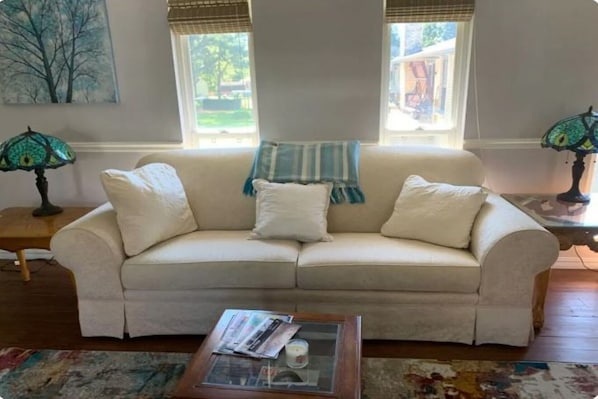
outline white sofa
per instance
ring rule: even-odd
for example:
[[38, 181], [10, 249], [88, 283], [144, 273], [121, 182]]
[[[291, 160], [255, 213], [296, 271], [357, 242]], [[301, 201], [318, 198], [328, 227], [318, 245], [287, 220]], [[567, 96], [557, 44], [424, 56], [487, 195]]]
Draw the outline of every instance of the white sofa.
[[480, 160], [468, 151], [413, 147], [362, 146], [360, 160], [360, 183], [366, 198], [366, 203], [329, 205], [328, 230], [335, 239], [331, 242], [301, 243], [288, 240], [247, 240], [255, 221], [255, 198], [242, 195], [242, 186], [250, 170], [254, 149], [216, 150], [185, 150], [154, 153], [141, 159], [138, 166], [158, 161], [172, 165], [181, 179], [199, 229], [158, 244], [133, 257], [126, 257], [114, 209], [107, 203], [62, 229], [52, 238], [51, 248], [58, 262], [73, 272], [76, 283], [80, 324], [82, 336], [110, 336], [114, 337], [168, 334], [206, 334], [224, 308], [262, 308], [283, 311], [300, 311], [362, 315], [364, 339], [445, 341], [472, 344], [495, 343], [525, 347], [533, 337], [532, 300], [535, 275], [551, 267], [557, 258], [559, 246], [556, 238], [527, 216], [496, 194], [490, 193], [475, 220], [469, 249], [454, 249], [419, 241], [385, 237], [380, 234], [381, 226], [392, 214], [395, 201], [407, 176], [417, 174], [430, 181], [464, 185], [483, 185], [484, 175]]

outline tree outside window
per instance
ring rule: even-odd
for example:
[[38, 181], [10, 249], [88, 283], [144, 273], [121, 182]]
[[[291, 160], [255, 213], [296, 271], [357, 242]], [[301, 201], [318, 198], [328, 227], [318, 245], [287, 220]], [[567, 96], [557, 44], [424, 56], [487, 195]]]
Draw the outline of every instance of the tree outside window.
[[220, 34], [189, 35], [188, 40], [189, 58], [192, 80], [197, 129], [201, 131], [206, 129], [227, 132], [237, 132], [245, 130], [255, 130], [255, 123], [253, 119], [248, 38], [247, 33]]

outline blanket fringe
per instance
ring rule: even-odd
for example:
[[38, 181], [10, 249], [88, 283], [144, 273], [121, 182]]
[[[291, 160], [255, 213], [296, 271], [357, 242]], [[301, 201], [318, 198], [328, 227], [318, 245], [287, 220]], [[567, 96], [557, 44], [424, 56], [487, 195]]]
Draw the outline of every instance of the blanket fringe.
[[346, 202], [354, 204], [355, 203], [365, 203], [365, 196], [359, 187], [344, 187], [333, 187], [331, 194], [331, 203], [336, 204]]
[[244, 185], [243, 190], [243, 194], [247, 196], [253, 196], [255, 195], [255, 191], [252, 183], [253, 179], [252, 177], [248, 177], [245, 182]]

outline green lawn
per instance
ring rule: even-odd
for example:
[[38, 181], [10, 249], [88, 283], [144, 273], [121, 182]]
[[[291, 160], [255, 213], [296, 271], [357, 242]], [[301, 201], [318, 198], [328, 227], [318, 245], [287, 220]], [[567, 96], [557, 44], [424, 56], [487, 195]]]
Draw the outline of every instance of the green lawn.
[[251, 110], [235, 110], [233, 111], [199, 111], [197, 118], [198, 127], [202, 128], [233, 128], [249, 126], [253, 126], [254, 124]]

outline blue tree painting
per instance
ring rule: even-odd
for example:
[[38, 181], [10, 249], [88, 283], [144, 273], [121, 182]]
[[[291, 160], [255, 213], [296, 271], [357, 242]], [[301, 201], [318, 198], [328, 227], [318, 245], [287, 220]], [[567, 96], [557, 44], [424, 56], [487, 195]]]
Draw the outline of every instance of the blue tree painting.
[[117, 102], [116, 82], [105, 0], [5, 0], [0, 2], [0, 86], [3, 102], [9, 104], [40, 103], [84, 103]]

